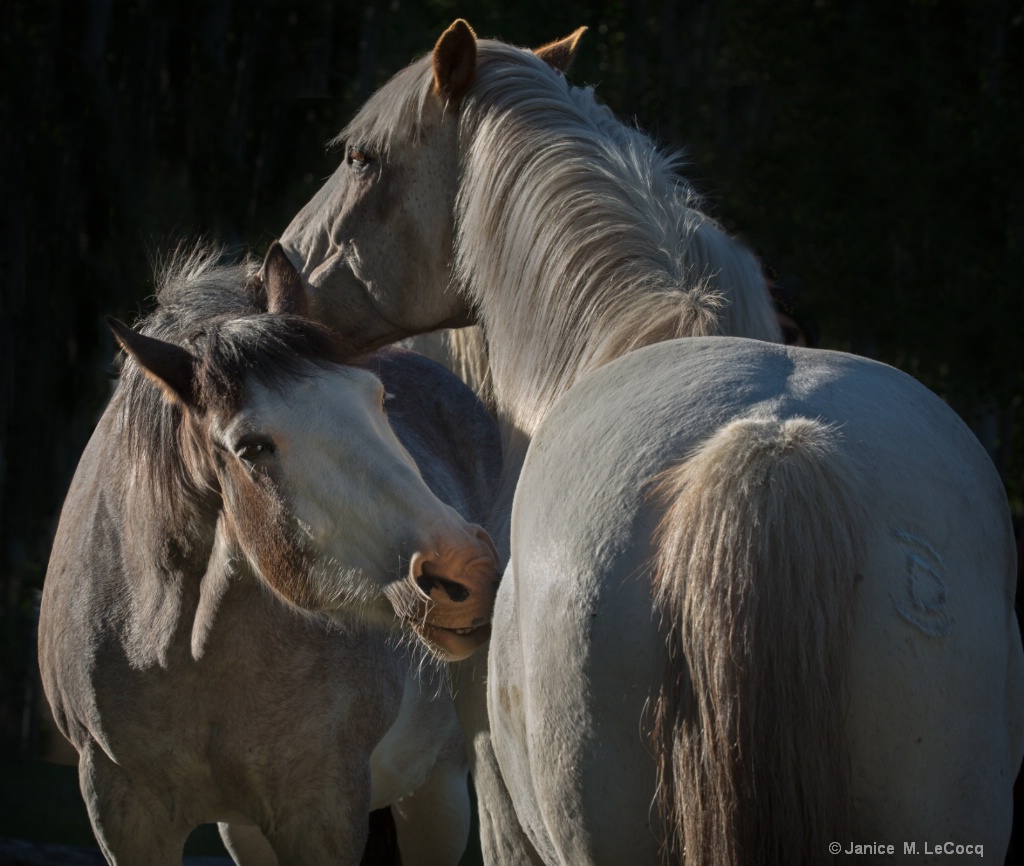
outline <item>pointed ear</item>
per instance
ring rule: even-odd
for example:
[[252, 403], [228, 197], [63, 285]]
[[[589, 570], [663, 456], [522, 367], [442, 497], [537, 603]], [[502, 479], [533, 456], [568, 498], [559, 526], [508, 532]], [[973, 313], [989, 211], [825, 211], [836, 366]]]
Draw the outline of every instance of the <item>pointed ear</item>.
[[279, 241], [274, 241], [266, 255], [263, 268], [263, 278], [268, 300], [268, 312], [279, 313], [307, 316], [308, 308], [306, 292], [300, 275], [292, 264]]
[[535, 55], [539, 57], [556, 70], [566, 73], [574, 60], [580, 40], [588, 28], [584, 26], [579, 28], [566, 38], [553, 42], [534, 50]]
[[457, 19], [441, 36], [435, 46], [433, 54], [434, 91], [450, 103], [457, 105], [469, 90], [475, 77], [477, 60], [476, 34], [464, 19]]
[[195, 407], [198, 403], [194, 379], [197, 359], [185, 349], [174, 344], [140, 334], [111, 316], [107, 321], [119, 344], [164, 391], [168, 398], [180, 402], [189, 407]]

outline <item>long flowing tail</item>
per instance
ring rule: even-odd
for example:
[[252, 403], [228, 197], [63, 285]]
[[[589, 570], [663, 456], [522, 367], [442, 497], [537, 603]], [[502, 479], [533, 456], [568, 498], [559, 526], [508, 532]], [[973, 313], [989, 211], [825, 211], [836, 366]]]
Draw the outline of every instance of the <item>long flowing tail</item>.
[[732, 421], [717, 431], [697, 451], [659, 476], [654, 491], [668, 506], [660, 529], [655, 600], [667, 629], [675, 681], [666, 684], [654, 704], [654, 738], [659, 760], [659, 798], [669, 851], [690, 866], [738, 866], [752, 863], [791, 866], [829, 862], [828, 844], [850, 838], [849, 753], [844, 724], [848, 701], [846, 687], [858, 543], [866, 515], [850, 494], [855, 469], [838, 448], [839, 430], [809, 418], [753, 417]]

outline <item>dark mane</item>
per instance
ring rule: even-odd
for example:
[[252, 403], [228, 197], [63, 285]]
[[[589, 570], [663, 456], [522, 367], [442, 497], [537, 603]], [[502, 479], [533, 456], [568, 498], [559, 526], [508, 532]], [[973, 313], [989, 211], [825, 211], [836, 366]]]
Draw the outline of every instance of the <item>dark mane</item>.
[[[144, 334], [185, 347], [198, 359], [195, 382], [199, 413], [237, 411], [246, 397], [246, 384], [254, 380], [273, 387], [283, 386], [286, 381], [331, 364], [360, 365], [361, 358], [332, 331], [301, 317], [268, 313], [258, 262], [249, 258], [237, 264], [220, 264], [221, 251], [204, 246], [177, 252], [157, 268], [157, 307], [134, 327]], [[159, 494], [181, 507], [194, 500], [206, 482], [190, 463], [182, 433], [185, 414], [181, 405], [168, 399], [154, 381], [128, 356], [121, 371], [119, 389], [120, 417], [132, 464], [157, 487]]]

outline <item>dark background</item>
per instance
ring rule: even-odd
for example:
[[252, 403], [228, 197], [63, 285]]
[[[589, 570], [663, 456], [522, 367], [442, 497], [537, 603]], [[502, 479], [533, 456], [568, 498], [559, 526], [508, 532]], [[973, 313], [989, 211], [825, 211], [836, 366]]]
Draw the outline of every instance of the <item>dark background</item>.
[[449, 2], [281, 2], [277, 0], [40, 0], [1, 4], [0, 59], [0, 552], [0, 759], [37, 754], [40, 736], [26, 707], [34, 700], [33, 611], [59, 509], [75, 465], [108, 392], [113, 345], [103, 318], [112, 313], [131, 320], [149, 307], [152, 256], [182, 240], [202, 236], [260, 255], [338, 162], [324, 145], [385, 77], [428, 49], [454, 17], [465, 16], [480, 34], [534, 47], [588, 25], [572, 78], [591, 85], [618, 114], [689, 154], [690, 171], [718, 216], [802, 287], [801, 301], [819, 321], [823, 345], [870, 355], [909, 371], [946, 398], [974, 428], [999, 467], [1018, 518], [1024, 481], [1022, 325], [1024, 312], [1024, 4], [1019, 0], [660, 0]]

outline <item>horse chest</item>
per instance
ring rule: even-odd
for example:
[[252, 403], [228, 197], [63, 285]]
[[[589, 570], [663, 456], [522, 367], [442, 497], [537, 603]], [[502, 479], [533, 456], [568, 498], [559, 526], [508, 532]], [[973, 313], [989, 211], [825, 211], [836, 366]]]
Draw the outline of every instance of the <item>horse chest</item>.
[[451, 700], [434, 698], [440, 686], [425, 674], [410, 670], [406, 675], [402, 699], [397, 717], [371, 753], [371, 809], [378, 809], [395, 802], [422, 785], [442, 757], [453, 749], [463, 747]]

